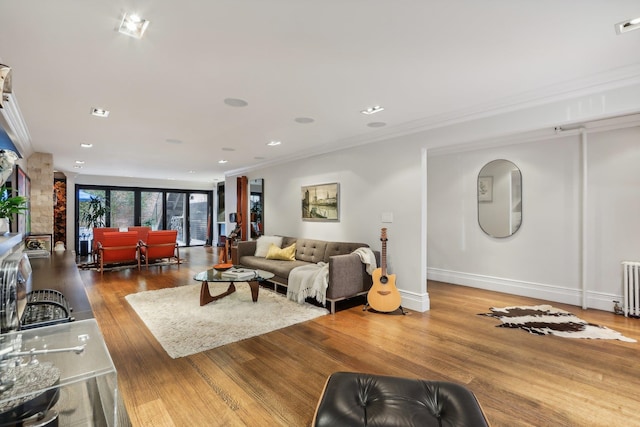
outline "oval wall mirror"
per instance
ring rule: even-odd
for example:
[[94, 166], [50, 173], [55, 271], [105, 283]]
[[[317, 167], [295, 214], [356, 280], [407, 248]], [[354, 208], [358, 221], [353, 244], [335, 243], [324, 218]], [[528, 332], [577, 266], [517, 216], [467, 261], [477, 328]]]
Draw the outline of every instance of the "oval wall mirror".
[[511, 161], [500, 159], [487, 163], [480, 171], [477, 182], [478, 222], [482, 230], [490, 236], [498, 238], [510, 237], [520, 228], [522, 221], [522, 177], [519, 168]]

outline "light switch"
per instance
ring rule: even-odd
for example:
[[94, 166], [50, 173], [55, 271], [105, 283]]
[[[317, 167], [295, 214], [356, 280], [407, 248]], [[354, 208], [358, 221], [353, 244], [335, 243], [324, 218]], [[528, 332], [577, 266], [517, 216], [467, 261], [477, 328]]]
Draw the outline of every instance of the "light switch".
[[381, 215], [381, 222], [384, 223], [392, 223], [393, 221], [393, 213], [391, 212], [383, 212]]

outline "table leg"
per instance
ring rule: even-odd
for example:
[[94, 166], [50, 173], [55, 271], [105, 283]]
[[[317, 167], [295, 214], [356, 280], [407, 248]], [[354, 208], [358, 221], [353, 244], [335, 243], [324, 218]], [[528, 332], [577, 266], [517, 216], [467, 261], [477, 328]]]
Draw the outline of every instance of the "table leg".
[[259, 290], [259, 282], [257, 281], [248, 281], [247, 283], [249, 284], [251, 291], [252, 298], [253, 302], [257, 302], [258, 298]]
[[231, 294], [235, 292], [236, 290], [234, 283], [230, 283], [228, 290], [218, 295], [214, 296], [213, 297], [210, 293], [207, 281], [203, 281], [201, 286], [200, 297], [200, 306], [203, 306], [213, 301], [215, 301]]

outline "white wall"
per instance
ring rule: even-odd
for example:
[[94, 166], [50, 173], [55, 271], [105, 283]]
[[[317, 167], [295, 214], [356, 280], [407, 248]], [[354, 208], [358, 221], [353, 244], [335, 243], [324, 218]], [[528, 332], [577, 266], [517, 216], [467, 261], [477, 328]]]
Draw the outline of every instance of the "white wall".
[[[429, 307], [424, 268], [424, 253], [421, 247], [421, 218], [424, 213], [421, 209], [420, 187], [422, 182], [421, 143], [410, 138], [404, 138], [400, 141], [387, 141], [350, 149], [253, 171], [247, 175], [249, 179], [264, 178], [265, 206], [264, 224], [266, 233], [334, 241], [363, 242], [377, 250], [381, 250], [380, 235], [382, 226], [387, 228], [387, 266], [390, 274], [396, 274], [396, 284], [402, 294], [404, 307], [425, 312]], [[319, 222], [301, 221], [301, 186], [334, 182], [340, 183], [340, 222]], [[385, 212], [393, 215], [393, 223], [383, 223], [380, 216]], [[227, 179], [227, 185], [235, 188], [235, 176]], [[236, 203], [227, 197], [226, 203]], [[404, 148], [398, 150], [400, 142]]]
[[[549, 138], [521, 144], [471, 151], [430, 156], [428, 166], [429, 209], [428, 244], [429, 278], [578, 305], [582, 305], [582, 261], [586, 266], [586, 306], [608, 310], [613, 310], [613, 300], [622, 298], [620, 261], [624, 259], [640, 260], [640, 246], [637, 242], [640, 229], [637, 212], [640, 212], [640, 167], [640, 127], [630, 128], [587, 134], [587, 232], [583, 237], [581, 225], [582, 209], [581, 187], [582, 183], [580, 135]], [[509, 238], [499, 239], [488, 237], [477, 224], [476, 181], [478, 172], [484, 164], [497, 158], [505, 158], [514, 162], [522, 171], [523, 222], [519, 231]], [[587, 258], [582, 258], [582, 243], [587, 246]]]
[[588, 154], [589, 164], [588, 183], [589, 187], [587, 224], [589, 231], [587, 243], [588, 255], [587, 281], [590, 292], [603, 294], [608, 297], [612, 294], [617, 295], [620, 301], [622, 291], [620, 262], [624, 260], [640, 261], [640, 126], [608, 132], [588, 135]]

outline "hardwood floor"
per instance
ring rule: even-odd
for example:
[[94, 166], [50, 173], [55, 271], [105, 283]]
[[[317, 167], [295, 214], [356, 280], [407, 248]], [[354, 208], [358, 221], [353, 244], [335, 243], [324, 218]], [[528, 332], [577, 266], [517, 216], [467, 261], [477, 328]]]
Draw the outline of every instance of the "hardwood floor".
[[[80, 272], [96, 318], [102, 330], [118, 372], [120, 390], [134, 426], [305, 426], [310, 424], [318, 398], [328, 375], [336, 371], [353, 371], [450, 381], [464, 384], [474, 392], [492, 426], [640, 426], [640, 343], [598, 340], [567, 339], [551, 336], [535, 336], [522, 331], [495, 327], [499, 320], [476, 315], [488, 311], [489, 307], [540, 303], [540, 300], [434, 282], [428, 284], [432, 310], [425, 313], [411, 312], [405, 316], [363, 312], [361, 303], [350, 308], [338, 305], [338, 313], [180, 359], [170, 359], [124, 299], [125, 295], [140, 291], [192, 284], [194, 274], [214, 264], [215, 254], [203, 247], [180, 250], [187, 262], [179, 267], [150, 267], [149, 271], [130, 270], [100, 274], [93, 271]], [[640, 321], [600, 311], [552, 303], [588, 321], [613, 328], [628, 337], [640, 340]]]

